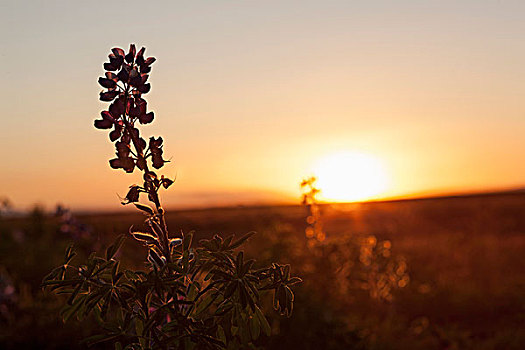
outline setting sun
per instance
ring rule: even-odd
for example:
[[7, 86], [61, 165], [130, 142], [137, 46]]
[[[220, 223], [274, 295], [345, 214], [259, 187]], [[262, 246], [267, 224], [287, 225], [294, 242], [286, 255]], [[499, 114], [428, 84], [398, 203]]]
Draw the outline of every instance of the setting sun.
[[329, 201], [343, 202], [350, 201], [367, 200], [379, 195], [387, 189], [388, 177], [386, 172], [380, 160], [368, 154], [357, 152], [342, 152], [329, 155], [319, 160], [314, 167], [314, 174], [318, 179], [317, 184], [321, 192], [322, 199]]

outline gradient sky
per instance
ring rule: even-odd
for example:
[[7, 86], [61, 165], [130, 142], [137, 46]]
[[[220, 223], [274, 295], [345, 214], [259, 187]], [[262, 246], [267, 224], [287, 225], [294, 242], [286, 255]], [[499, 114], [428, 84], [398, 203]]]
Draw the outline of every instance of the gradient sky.
[[105, 131], [93, 129], [93, 121], [106, 105], [98, 101], [97, 77], [103, 74], [102, 64], [113, 46], [128, 47], [131, 42], [147, 47], [146, 54], [157, 57], [151, 74], [152, 92], [146, 96], [157, 119], [143, 130], [143, 135], [162, 135], [165, 140], [165, 155], [173, 159], [163, 172], [178, 179], [175, 186], [162, 196], [168, 205], [210, 205], [267, 202], [299, 202], [299, 181], [311, 173], [312, 164], [329, 153], [345, 150], [369, 153], [382, 161], [390, 177], [390, 189], [381, 195], [387, 197], [418, 193], [442, 193], [517, 187], [525, 185], [525, 1], [149, 1], [4, 1], [0, 4], [1, 116], [1, 147], [0, 195], [8, 196], [17, 208], [26, 208], [37, 202], [49, 207], [61, 202], [75, 209], [119, 209], [118, 193], [124, 196], [128, 185], [140, 181], [140, 175], [111, 170], [107, 162], [115, 153]]

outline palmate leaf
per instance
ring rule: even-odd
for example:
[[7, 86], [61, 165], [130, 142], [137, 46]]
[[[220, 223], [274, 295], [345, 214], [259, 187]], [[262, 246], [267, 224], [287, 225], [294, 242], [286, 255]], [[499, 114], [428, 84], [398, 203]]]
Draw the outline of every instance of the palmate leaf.
[[73, 304], [67, 304], [61, 309], [60, 314], [62, 316], [63, 322], [67, 322], [71, 317], [77, 313], [84, 304], [86, 299], [87, 295], [83, 295], [78, 298], [77, 298]]
[[193, 315], [198, 316], [209, 308], [210, 305], [215, 301], [218, 296], [219, 295], [215, 292], [211, 292], [209, 291], [203, 295], [199, 301], [196, 305], [197, 305], [193, 310]]
[[251, 260], [246, 261], [242, 267], [242, 268], [240, 271], [239, 277], [241, 277], [241, 278], [245, 276], [251, 268], [255, 262], [255, 260], [253, 259], [249, 259]]
[[234, 304], [227, 300], [225, 300], [222, 304], [218, 306], [215, 312], [215, 316], [222, 316], [226, 314], [233, 309], [234, 305]]
[[60, 280], [48, 280], [41, 283], [41, 287], [42, 285], [43, 287], [56, 285], [60, 287], [70, 286], [75, 285], [83, 280], [79, 278], [76, 279]]
[[75, 299], [78, 294], [81, 290], [84, 284], [84, 281], [81, 281], [76, 287], [73, 292], [69, 298], [67, 302], [67, 304], [71, 305], [75, 304]]

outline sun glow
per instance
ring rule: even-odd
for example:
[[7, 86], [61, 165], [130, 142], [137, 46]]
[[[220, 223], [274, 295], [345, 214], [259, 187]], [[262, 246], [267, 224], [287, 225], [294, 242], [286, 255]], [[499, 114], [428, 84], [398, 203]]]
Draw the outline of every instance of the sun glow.
[[320, 196], [323, 200], [330, 201], [341, 202], [367, 200], [374, 198], [382, 193], [387, 189], [388, 181], [388, 177], [384, 167], [380, 160], [370, 155], [358, 152], [339, 152], [341, 153], [332, 154], [321, 159], [314, 165], [314, 175], [318, 178], [317, 186], [321, 191]]

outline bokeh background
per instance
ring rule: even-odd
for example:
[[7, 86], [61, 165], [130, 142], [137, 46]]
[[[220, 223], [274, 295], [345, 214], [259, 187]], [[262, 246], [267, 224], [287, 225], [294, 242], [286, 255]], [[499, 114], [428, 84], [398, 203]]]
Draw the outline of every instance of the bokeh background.
[[[54, 267], [62, 263], [64, 249], [73, 242], [81, 258], [94, 251], [103, 252], [116, 236], [144, 223], [142, 216], [119, 204], [129, 185], [140, 182], [140, 175], [109, 169], [114, 150], [105, 133], [92, 126], [105, 104], [98, 101], [98, 78], [111, 47], [146, 46], [146, 56], [155, 56], [147, 100], [157, 119], [142, 129], [143, 136], [160, 135], [165, 139], [164, 156], [170, 159], [163, 172], [177, 182], [162, 194], [172, 232], [196, 230], [196, 239], [258, 231], [244, 250], [261, 263], [286, 262], [305, 281], [296, 290], [294, 315], [288, 319], [277, 317], [268, 304], [265, 310], [272, 326], [272, 337], [260, 339], [261, 349], [525, 349], [525, 190], [525, 103], [525, 26], [523, 1], [154, 1], [4, 1], [0, 3], [1, 120], [0, 223], [0, 349], [86, 349], [81, 339], [97, 331], [94, 320], [62, 322], [58, 314], [64, 300], [41, 290], [40, 281]], [[301, 205], [300, 181], [311, 175], [319, 175], [320, 195], [312, 207]], [[129, 239], [119, 256], [125, 267], [143, 268], [146, 251]], [[361, 154], [372, 163], [348, 161], [337, 154]], [[369, 190], [366, 196], [352, 197], [346, 184]], [[369, 180], [376, 175], [386, 181], [378, 192]], [[377, 164], [375, 173], [364, 171], [369, 164]], [[323, 223], [311, 231], [315, 219]], [[339, 177], [322, 179], [326, 173]]]

